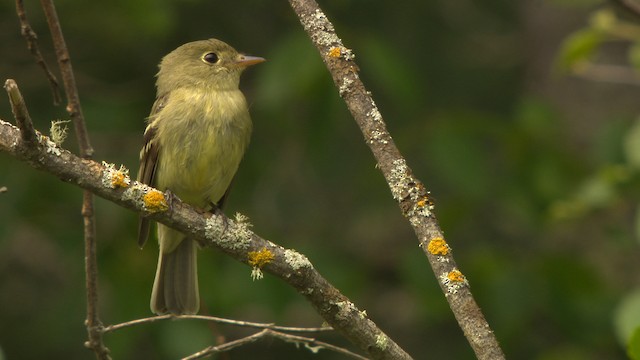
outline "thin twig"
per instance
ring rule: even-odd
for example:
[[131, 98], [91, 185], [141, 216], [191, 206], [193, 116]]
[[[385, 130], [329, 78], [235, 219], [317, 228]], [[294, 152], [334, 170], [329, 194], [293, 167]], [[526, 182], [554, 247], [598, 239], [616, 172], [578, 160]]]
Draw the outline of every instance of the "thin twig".
[[[110, 359], [109, 352], [102, 339], [102, 324], [99, 318], [97, 285], [98, 277], [96, 249], [96, 234], [92, 192], [84, 190], [83, 195], [82, 213], [84, 225], [85, 255], [85, 269], [87, 296], [87, 312], [86, 325], [89, 339], [85, 344], [95, 352], [97, 358], [101, 360]], [[51, 34], [68, 102], [66, 109], [73, 122], [78, 143], [81, 157], [85, 159], [90, 159], [94, 153], [90, 144], [87, 130], [79, 99], [78, 91], [70, 58], [55, 7], [52, 0], [41, 0], [41, 5], [44, 11]]]
[[211, 355], [228, 351], [238, 347], [252, 343], [266, 337], [270, 337], [278, 339], [298, 345], [302, 344], [313, 353], [317, 353], [320, 349], [326, 349], [360, 360], [367, 360], [367, 358], [340, 347], [310, 338], [296, 335], [292, 335], [268, 329], [264, 330], [246, 337], [215, 346], [211, 346], [184, 358], [181, 360], [191, 360], [200, 359]]
[[34, 126], [29, 114], [22, 95], [16, 83], [13, 79], [7, 79], [4, 85], [4, 87], [8, 94], [11, 107], [17, 124], [21, 131], [21, 139], [31, 146], [37, 143], [36, 141], [37, 137]]
[[24, 7], [23, 0], [16, 0], [16, 7], [17, 13], [21, 26], [21, 34], [26, 40], [28, 49], [34, 57], [37, 63], [43, 70], [49, 82], [52, 93], [53, 101], [53, 105], [57, 105], [61, 102], [60, 95], [60, 88], [56, 76], [51, 72], [40, 51], [37, 42], [37, 35], [33, 30], [30, 25], [27, 18], [26, 11]]
[[319, 7], [315, 0], [289, 0], [302, 25], [319, 52], [332, 77], [339, 92], [364, 136], [365, 140], [377, 161], [378, 168], [381, 170], [402, 213], [409, 221], [449, 303], [453, 313], [478, 359], [503, 359], [504, 355], [494, 335], [470, 291], [468, 281], [458, 269], [438, 222], [433, 212], [434, 204], [424, 186], [415, 176], [395, 144], [374, 101], [359, 77], [354, 52], [343, 45], [342, 41], [337, 35], [333, 25]]
[[330, 327], [294, 327], [280, 326], [270, 323], [261, 323], [242, 321], [217, 317], [200, 315], [181, 315], [177, 316], [173, 315], [160, 315], [162, 316], [157, 316], [139, 319], [104, 327], [102, 331], [105, 333], [115, 331], [127, 327], [169, 319], [173, 320], [186, 319], [193, 319], [209, 321], [224, 324], [243, 327], [278, 330], [278, 331], [295, 332], [301, 332], [305, 333], [312, 332], [320, 332], [333, 331], [334, 329]]

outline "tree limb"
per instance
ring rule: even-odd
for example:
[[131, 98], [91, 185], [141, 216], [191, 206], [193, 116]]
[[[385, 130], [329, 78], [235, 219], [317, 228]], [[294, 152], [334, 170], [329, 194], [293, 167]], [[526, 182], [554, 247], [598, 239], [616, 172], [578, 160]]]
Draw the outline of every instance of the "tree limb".
[[[308, 300], [325, 321], [352, 343], [376, 359], [407, 359], [411, 358], [372, 321], [345, 296], [318, 273], [306, 257], [293, 250], [286, 249], [260, 237], [250, 230], [246, 218], [237, 215], [235, 220], [228, 219], [223, 215], [201, 214], [198, 210], [177, 200], [173, 201], [171, 207], [167, 206], [162, 192], [129, 179], [127, 170], [104, 163], [100, 164], [88, 159], [82, 159], [59, 147], [44, 136], [37, 134], [38, 144], [35, 151], [21, 139], [20, 129], [0, 119], [0, 149], [40, 170], [53, 174], [63, 181], [79, 186], [101, 197], [133, 211], [142, 212], [151, 219], [164, 224], [182, 232], [205, 246], [213, 246], [257, 271], [263, 270], [274, 275], [289, 284]], [[102, 334], [102, 327], [98, 325], [97, 330]]]
[[468, 282], [457, 266], [433, 212], [434, 205], [422, 183], [416, 178], [397, 148], [373, 99], [358, 76], [358, 68], [354, 61], [355, 56], [352, 50], [345, 47], [336, 33], [333, 25], [314, 0], [289, 0], [302, 25], [319, 52], [350, 112], [363, 133], [365, 140], [377, 161], [377, 167], [381, 170], [402, 213], [409, 221], [449, 303], [451, 309], [478, 359], [503, 359], [504, 355], [494, 335], [470, 291]]

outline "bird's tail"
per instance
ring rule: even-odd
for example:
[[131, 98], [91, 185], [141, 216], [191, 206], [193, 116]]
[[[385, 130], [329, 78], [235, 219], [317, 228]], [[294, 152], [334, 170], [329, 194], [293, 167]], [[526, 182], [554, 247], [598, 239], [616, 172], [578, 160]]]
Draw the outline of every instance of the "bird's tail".
[[195, 241], [187, 238], [181, 233], [158, 223], [158, 234], [160, 245], [160, 253], [150, 303], [151, 311], [159, 315], [168, 313], [177, 315], [198, 313], [199, 307], [199, 294], [197, 274], [197, 246]]

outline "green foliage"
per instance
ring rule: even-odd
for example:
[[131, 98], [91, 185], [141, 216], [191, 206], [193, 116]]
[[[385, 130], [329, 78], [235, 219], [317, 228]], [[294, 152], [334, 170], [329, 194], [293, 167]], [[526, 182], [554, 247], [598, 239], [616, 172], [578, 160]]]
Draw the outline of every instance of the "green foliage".
[[577, 31], [566, 39], [563, 43], [558, 62], [558, 66], [565, 71], [578, 69], [581, 66], [586, 62], [592, 60], [596, 51], [598, 48], [606, 38], [602, 30], [589, 28]]
[[640, 326], [635, 329], [630, 338], [629, 341], [627, 349], [629, 357], [633, 360], [637, 360], [640, 359]]

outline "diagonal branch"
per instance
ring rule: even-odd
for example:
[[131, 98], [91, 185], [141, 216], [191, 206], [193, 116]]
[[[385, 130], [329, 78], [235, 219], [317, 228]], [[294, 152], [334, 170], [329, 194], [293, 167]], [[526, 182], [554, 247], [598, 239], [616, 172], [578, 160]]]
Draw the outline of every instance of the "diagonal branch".
[[414, 175], [396, 146], [374, 101], [358, 76], [358, 68], [354, 61], [355, 56], [352, 50], [345, 47], [337, 35], [333, 26], [314, 0], [289, 0], [303, 27], [318, 50], [350, 112], [363, 133], [365, 140], [377, 161], [377, 167], [381, 170], [402, 213], [409, 221], [449, 303], [451, 309], [478, 359], [503, 359], [504, 355], [494, 335], [470, 291], [468, 282], [457, 266], [435, 216], [432, 212], [434, 205], [423, 185]]
[[[235, 220], [228, 219], [223, 215], [202, 214], [196, 209], [175, 199], [169, 209], [163, 195], [160, 191], [130, 180], [126, 169], [118, 169], [106, 163], [100, 164], [88, 159], [82, 159], [59, 147], [45, 137], [38, 134], [38, 147], [30, 148], [21, 138], [20, 129], [0, 119], [0, 150], [28, 163], [35, 168], [52, 174], [64, 181], [81, 187], [101, 197], [133, 211], [142, 212], [152, 220], [162, 223], [182, 232], [205, 246], [213, 246], [239, 261], [252, 267], [254, 272], [263, 270], [274, 275], [287, 283], [307, 299], [328, 324], [371, 357], [377, 359], [407, 359], [411, 358], [351, 301], [325, 279], [313, 266], [305, 256], [291, 249], [285, 249], [252, 233], [245, 217], [238, 215]], [[101, 334], [103, 328], [99, 324], [95, 330]]]

